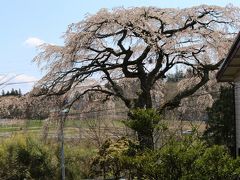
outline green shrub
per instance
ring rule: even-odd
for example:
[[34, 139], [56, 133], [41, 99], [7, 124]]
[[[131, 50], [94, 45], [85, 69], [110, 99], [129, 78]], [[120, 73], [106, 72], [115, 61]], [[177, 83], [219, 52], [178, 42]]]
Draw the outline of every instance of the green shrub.
[[133, 146], [128, 139], [121, 139], [115, 142], [109, 141], [105, 142], [94, 161], [93, 165], [96, 175], [101, 175], [107, 178], [112, 177], [116, 178], [123, 177], [131, 179], [137, 178], [141, 179], [161, 179], [172, 180], [177, 179], [188, 180], [197, 179], [195, 180], [223, 179], [228, 180], [235, 179], [240, 173], [240, 159], [233, 159], [225, 147], [216, 145], [209, 147], [207, 145], [204, 141], [197, 139], [193, 135], [177, 141], [174, 140], [170, 141], [160, 149], [156, 150], [139, 151], [138, 146]]
[[88, 178], [92, 178], [91, 171], [91, 163], [93, 158], [96, 153], [96, 150], [94, 149], [87, 149], [80, 146], [74, 145], [66, 145], [65, 148], [65, 165], [66, 175], [67, 179], [79, 179], [79, 178], [83, 179]]
[[31, 137], [19, 136], [15, 137], [5, 140], [0, 146], [0, 178], [3, 179], [25, 179], [23, 178], [30, 179], [52, 179], [54, 176], [55, 168], [52, 161], [53, 161], [52, 154], [49, 148], [38, 142]]
[[[57, 143], [53, 142], [49, 144], [43, 144], [38, 138], [27, 136], [22, 135], [18, 135], [11, 138], [4, 139], [0, 147], [0, 179], [61, 179], [60, 162], [59, 153], [60, 151]], [[81, 145], [66, 143], [65, 146], [65, 163], [66, 179], [78, 179], [91, 178], [91, 169], [90, 167], [93, 157], [96, 153], [95, 149], [86, 148]]]
[[204, 153], [196, 160], [194, 164], [194, 168], [195, 172], [191, 174], [195, 179], [204, 180], [204, 179], [208, 180], [211, 179], [223, 179], [225, 180], [230, 179], [228, 180], [236, 179], [237, 175], [239, 175], [240, 161], [239, 159], [236, 160], [231, 157], [226, 147], [217, 145], [213, 146], [205, 149]]
[[114, 142], [109, 139], [102, 145], [99, 151], [97, 156], [94, 159], [91, 165], [93, 173], [96, 176], [100, 176], [104, 178], [111, 178], [118, 179], [125, 174], [125, 170], [129, 169], [126, 163], [127, 162], [123, 160], [123, 157], [130, 157], [134, 156], [137, 152], [139, 148], [139, 146], [133, 142], [125, 138], [121, 138]]

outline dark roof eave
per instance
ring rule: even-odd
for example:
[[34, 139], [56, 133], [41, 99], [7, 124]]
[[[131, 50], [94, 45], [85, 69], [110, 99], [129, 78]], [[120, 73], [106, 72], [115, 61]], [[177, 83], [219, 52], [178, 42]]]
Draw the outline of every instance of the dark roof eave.
[[220, 79], [222, 78], [225, 71], [228, 66], [229, 65], [236, 54], [238, 50], [240, 47], [240, 30], [236, 38], [235, 39], [235, 40], [228, 53], [228, 54], [221, 67], [217, 74], [216, 79], [217, 77], [217, 81], [222, 82], [226, 82], [224, 79]]

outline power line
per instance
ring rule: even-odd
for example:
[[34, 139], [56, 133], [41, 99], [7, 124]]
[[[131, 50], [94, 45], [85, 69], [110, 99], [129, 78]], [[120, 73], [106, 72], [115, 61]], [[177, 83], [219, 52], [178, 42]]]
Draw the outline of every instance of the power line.
[[1, 83], [0, 81], [0, 90], [5, 88], [6, 87], [10, 85], [15, 85], [26, 84], [30, 84], [38, 81], [24, 81], [22, 82], [11, 82], [13, 83], [7, 82], [8, 83], [3, 82]]
[[[2, 85], [11, 85], [24, 84], [33, 83], [38, 81], [24, 81], [22, 82], [17, 82], [7, 83], [3, 83]], [[1, 84], [0, 84], [0, 85], [1, 85]]]

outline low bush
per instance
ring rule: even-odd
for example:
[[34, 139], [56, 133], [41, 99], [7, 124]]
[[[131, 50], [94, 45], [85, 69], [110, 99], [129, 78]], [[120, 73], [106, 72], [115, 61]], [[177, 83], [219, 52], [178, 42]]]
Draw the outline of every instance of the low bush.
[[133, 152], [133, 145], [130, 140], [122, 139], [115, 142], [107, 141], [101, 149], [93, 162], [92, 166], [95, 171], [96, 175], [106, 178], [113, 178], [117, 179], [121, 177], [132, 179], [136, 178], [153, 179], [164, 179], [168, 180], [179, 179], [189, 180], [194, 179], [198, 180], [221, 179], [229, 180], [234, 179], [240, 174], [240, 159], [233, 159], [230, 155], [227, 149], [223, 146], [216, 145], [209, 147], [207, 145], [204, 141], [189, 136], [177, 141], [173, 140], [168, 142], [169, 143], [157, 150], [140, 151], [137, 147]]
[[67, 179], [83, 179], [92, 178], [91, 169], [91, 163], [95, 154], [96, 154], [96, 150], [94, 148], [92, 149], [87, 149], [78, 145], [66, 145], [65, 148], [65, 165], [66, 175]]
[[[96, 154], [95, 148], [87, 148], [81, 145], [65, 143], [65, 157], [66, 179], [85, 179], [89, 178], [102, 179], [118, 179], [122, 178], [133, 179], [162, 179], [171, 180], [176, 179], [189, 180], [193, 179], [199, 180], [220, 179], [229, 180], [234, 179], [240, 175], [240, 159], [233, 159], [229, 154], [228, 150], [223, 146], [216, 145], [210, 146], [202, 140], [190, 135], [177, 140], [171, 140], [159, 149], [155, 150], [147, 150], [143, 151], [138, 143], [132, 141], [126, 138], [121, 138], [117, 140], [107, 140], [102, 146]], [[20, 135], [14, 137], [4, 140], [0, 145], [0, 179], [60, 179], [61, 175], [60, 170], [59, 146], [55, 143], [44, 144], [36, 138]]]
[[139, 149], [139, 145], [125, 138], [121, 138], [114, 142], [109, 139], [103, 144], [99, 151], [97, 157], [96, 155], [93, 161], [92, 160], [92, 164], [91, 168], [95, 176], [102, 177], [105, 179], [107, 178], [111, 178], [118, 179], [126, 175], [125, 170], [131, 169], [127, 166], [126, 162], [128, 161], [123, 161], [124, 157], [129, 157], [129, 158], [136, 155], [136, 154]]
[[55, 175], [55, 171], [56, 167], [55, 167], [53, 162], [54, 160], [53, 155], [50, 149], [46, 146], [37, 141], [30, 137], [22, 136], [15, 136], [15, 137], [5, 140], [0, 146], [0, 179], [52, 179]]
[[[53, 142], [48, 144], [44, 144], [37, 138], [29, 136], [22, 135], [18, 135], [11, 138], [8, 138], [2, 141], [0, 145], [0, 179], [38, 179], [61, 179], [60, 162], [59, 153], [60, 151], [57, 143]], [[66, 179], [82, 179], [91, 177], [90, 167], [92, 159], [95, 154], [95, 149], [91, 149], [74, 144], [66, 143], [65, 146], [65, 163]]]

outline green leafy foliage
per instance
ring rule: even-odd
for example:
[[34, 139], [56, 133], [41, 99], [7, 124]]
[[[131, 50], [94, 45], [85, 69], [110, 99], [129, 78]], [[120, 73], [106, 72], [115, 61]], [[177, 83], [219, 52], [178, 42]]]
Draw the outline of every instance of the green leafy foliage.
[[141, 149], [153, 149], [154, 144], [153, 139], [153, 132], [155, 128], [159, 128], [160, 117], [156, 110], [152, 109], [143, 109], [137, 108], [139, 109], [132, 110], [129, 114], [130, 119], [124, 123], [129, 127], [138, 133], [138, 138]]
[[[74, 145], [65, 145], [65, 165], [66, 177], [69, 179], [79, 179], [79, 178], [83, 179], [88, 178], [92, 178], [91, 171], [91, 163], [93, 158], [96, 153], [96, 150], [94, 149], [85, 149], [82, 147], [77, 146], [79, 145], [72, 146]], [[59, 151], [55, 153], [59, 155]]]
[[3, 179], [25, 179], [23, 178], [30, 179], [50, 179], [54, 177], [54, 173], [55, 169], [52, 162], [52, 154], [50, 149], [29, 137], [19, 136], [13, 139], [9, 139], [3, 142], [0, 146], [0, 178]]
[[160, 120], [160, 117], [158, 113], [153, 109], [143, 109], [137, 108], [139, 109], [132, 110], [130, 113], [130, 120], [126, 122], [126, 125], [132, 129], [138, 132], [142, 132], [146, 134], [151, 134], [153, 130]]
[[188, 176], [188, 179], [192, 178], [195, 179], [203, 180], [216, 179], [230, 179], [228, 180], [236, 179], [237, 176], [239, 176], [239, 170], [240, 160], [238, 159], [236, 160], [232, 158], [225, 147], [217, 145], [213, 146], [205, 149], [204, 153], [195, 161], [194, 166], [195, 173], [192, 173], [190, 177]]
[[[21, 179], [50, 179], [52, 180], [61, 178], [60, 166], [59, 151], [58, 145], [56, 143], [44, 144], [37, 138], [23, 135], [20, 135], [5, 139], [0, 145], [0, 179], [8, 180]], [[91, 178], [91, 170], [90, 166], [94, 155], [96, 153], [94, 149], [87, 149], [75, 144], [65, 144], [65, 161], [66, 179], [80, 179]]]
[[[234, 179], [240, 175], [240, 159], [233, 159], [229, 154], [227, 150], [224, 146], [215, 145], [209, 147], [205, 141], [201, 140], [196, 137], [191, 135], [177, 140], [171, 140], [161, 148], [156, 150], [149, 150], [142, 151], [139, 144], [125, 138], [121, 138], [117, 140], [107, 140], [99, 150], [97, 154], [95, 150], [86, 149], [76, 144], [67, 144], [65, 147], [65, 157], [66, 179], [86, 179], [88, 178], [99, 179], [103, 178], [108, 179], [118, 179], [122, 178], [133, 179], [163, 179], [170, 180], [174, 179], [189, 180], [197, 180], [222, 179], [229, 180]], [[23, 136], [17, 136], [3, 141], [0, 146], [0, 179], [60, 179], [60, 173], [59, 150], [56, 144], [43, 144], [35, 138]]]
[[103, 144], [99, 151], [97, 156], [94, 159], [92, 163], [92, 170], [94, 175], [100, 176], [104, 177], [104, 179], [108, 177], [114, 177], [116, 180], [125, 174], [125, 170], [127, 166], [126, 162], [124, 161], [124, 157], [131, 157], [135, 155], [137, 151], [139, 146], [135, 143], [130, 140], [125, 138], [120, 138], [122, 139], [119, 139], [115, 142], [109, 139]]
[[[139, 146], [131, 144], [129, 140], [125, 139], [121, 139], [115, 142], [110, 141], [106, 141], [93, 162], [93, 169], [98, 177], [110, 178], [114, 178], [116, 179], [122, 177], [130, 179], [138, 178], [139, 179], [161, 179], [172, 180], [177, 179], [188, 180], [197, 179], [195, 180], [223, 179], [230, 180], [236, 178], [240, 172], [240, 159], [233, 159], [229, 154], [227, 150], [224, 146], [215, 145], [210, 147], [203, 141], [191, 136], [189, 136], [177, 141], [175, 140], [170, 141], [160, 149], [156, 150], [139, 151]], [[128, 153], [133, 152], [135, 153]]]

